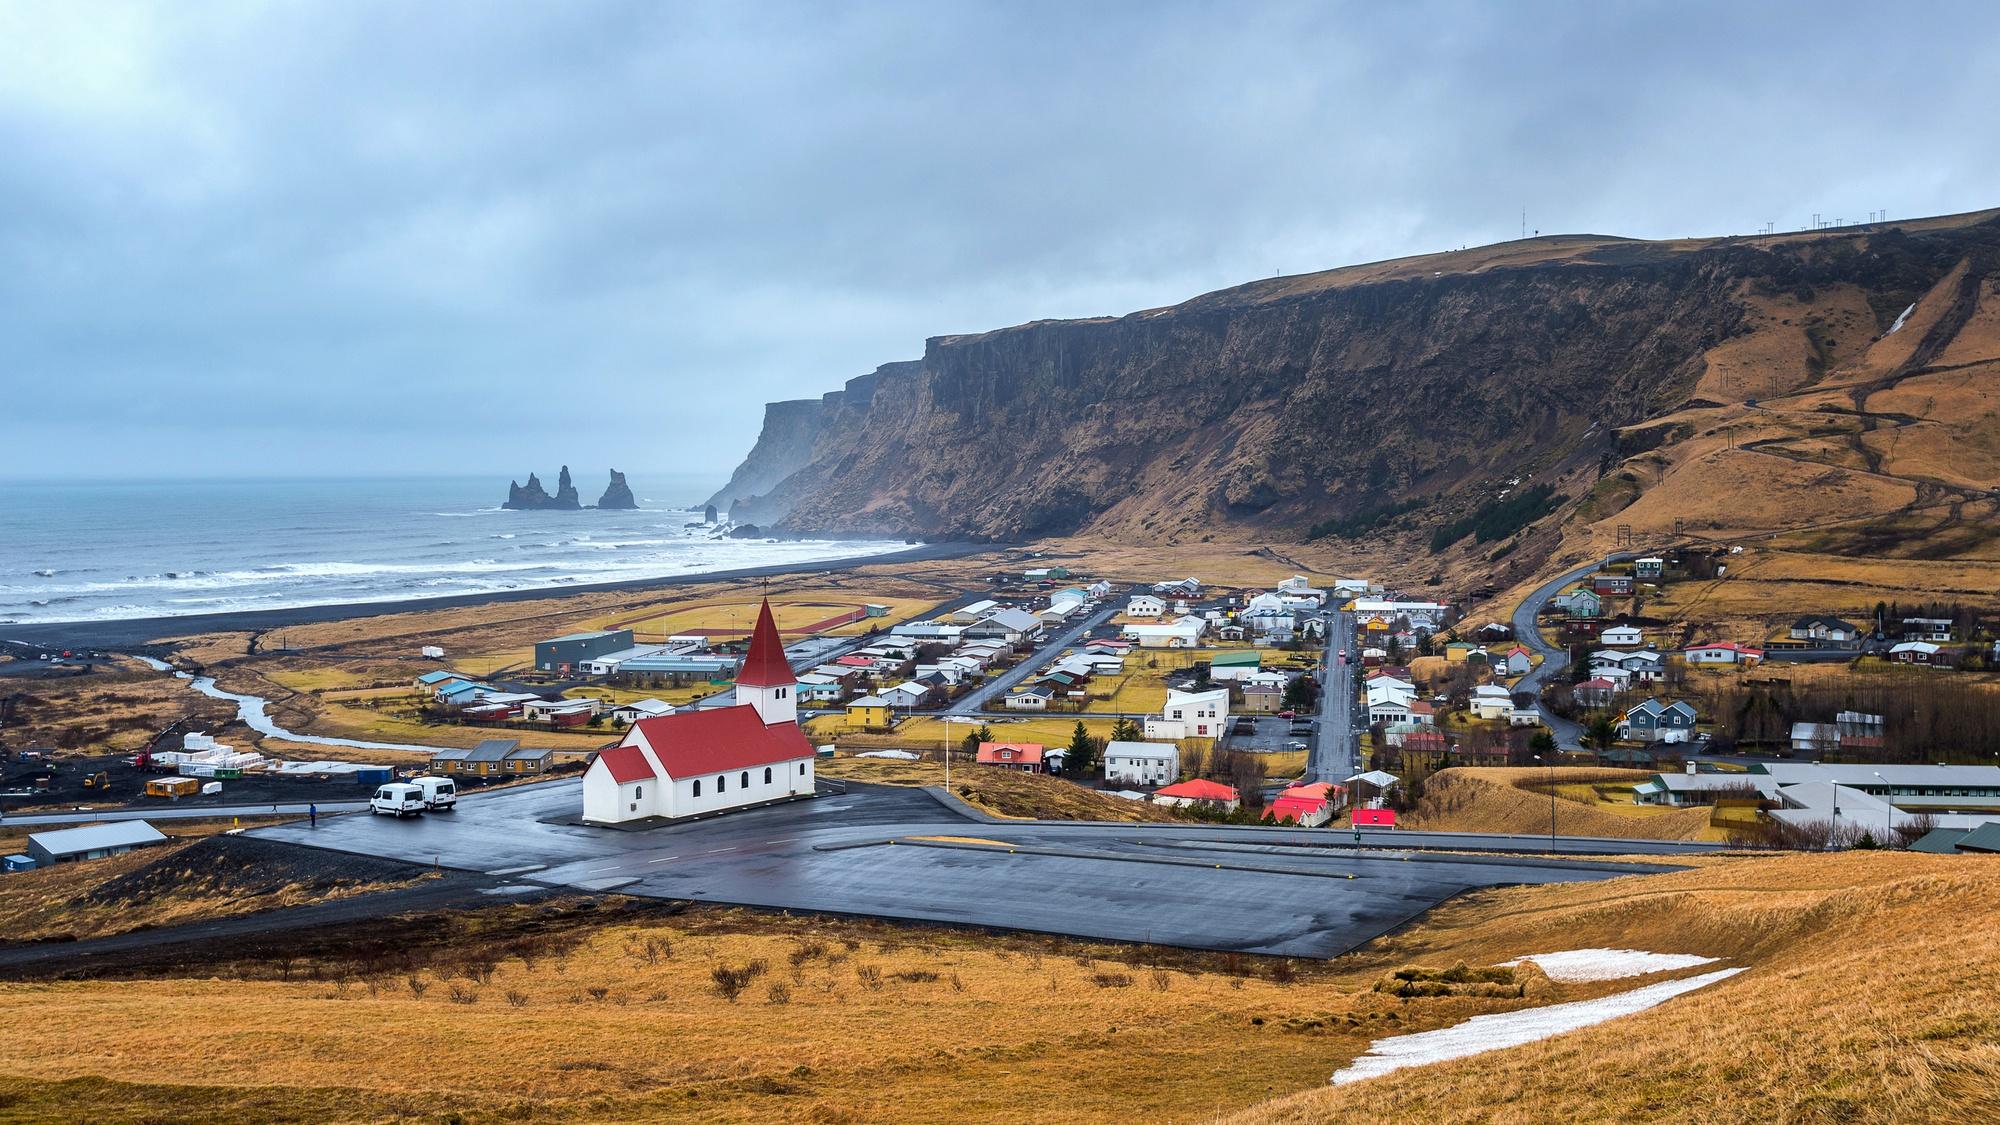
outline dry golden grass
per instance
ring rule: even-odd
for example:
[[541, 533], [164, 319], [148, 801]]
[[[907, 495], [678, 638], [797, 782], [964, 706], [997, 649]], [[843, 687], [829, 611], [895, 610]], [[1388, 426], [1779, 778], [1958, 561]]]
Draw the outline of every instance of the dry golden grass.
[[[1167, 822], [1179, 819], [1172, 811], [1146, 802], [1132, 801], [1091, 790], [1064, 780], [977, 764], [955, 753], [950, 791], [968, 803], [994, 815], [1015, 819], [1068, 819], [1137, 822]], [[818, 771], [821, 776], [895, 785], [944, 787], [944, 767], [941, 761], [903, 761], [842, 757], [820, 763]]]
[[[1558, 786], [1587, 783], [1634, 784], [1651, 776], [1645, 771], [1587, 768], [1565, 768], [1552, 771], [1532, 768], [1452, 768], [1433, 774], [1425, 780], [1423, 796], [1405, 820], [1409, 827], [1428, 830], [1507, 833], [1529, 835], [1549, 833], [1552, 807], [1545, 787], [1552, 777]], [[1708, 825], [1708, 809], [1660, 810], [1651, 816], [1604, 809], [1599, 801], [1564, 800], [1560, 789], [1554, 807], [1556, 833], [1566, 835], [1654, 839], [1701, 839]]]
[[6, 731], [7, 741], [18, 746], [46, 745], [92, 753], [136, 751], [167, 725], [184, 718], [198, 718], [197, 728], [218, 726], [234, 715], [233, 705], [197, 694], [169, 675], [156, 673], [135, 661], [120, 659], [114, 671], [79, 677], [9, 681], [7, 693], [18, 691], [29, 697], [18, 705], [18, 721]]
[[[949, 736], [954, 745], [983, 724], [989, 728], [997, 741], [1035, 742], [1048, 746], [1068, 745], [1079, 719], [1093, 737], [1107, 738], [1116, 720], [1087, 714], [1051, 714], [1016, 717], [982, 716], [976, 723], [957, 719], [948, 725], [940, 718], [925, 716], [906, 717], [890, 732], [852, 732], [843, 736], [839, 744], [842, 749], [905, 748], [921, 752], [938, 750]], [[808, 727], [809, 738], [815, 736], [820, 729], [819, 720], [814, 720]], [[828, 729], [847, 729], [841, 724], [830, 724]]]
[[1990, 1002], [2000, 976], [2000, 894], [1982, 858], [1850, 852], [1846, 854], [1713, 860], [1690, 872], [1582, 885], [1484, 892], [1439, 909], [1418, 925], [1363, 952], [1378, 958], [1485, 964], [1530, 952], [1603, 946], [1707, 954], [1751, 969], [1742, 975], [1647, 1012], [1523, 1047], [1425, 1067], [1350, 1086], [1315, 1089], [1227, 1119], [1245, 1125], [1384, 1120], [1790, 1122], [1984, 1121], [2000, 1116], [2000, 1011]]
[[[567, 953], [499, 957], [483, 982], [448, 960], [416, 972], [421, 996], [396, 977], [304, 980], [210, 978], [0, 985], [0, 1020], [16, 1047], [0, 1058], [0, 1092], [17, 1120], [281, 1119], [344, 1123], [450, 1110], [462, 1120], [1104, 1122], [1229, 1120], [1254, 1123], [1364, 1120], [1869, 1122], [1990, 1119], [2000, 1085], [2000, 1015], [1989, 1001], [2000, 975], [2000, 891], [1978, 858], [1853, 854], [1695, 858], [1685, 872], [1576, 885], [1496, 889], [1461, 897], [1412, 926], [1335, 962], [1277, 964], [1156, 949], [696, 908], [665, 922], [619, 919], [591, 930]], [[1606, 995], [1631, 983], [1562, 984], [1523, 968], [1515, 995], [1395, 996], [1373, 988], [1394, 968], [1491, 965], [1526, 954], [1598, 946], [1706, 954], [1749, 972], [1648, 1012], [1525, 1047], [1430, 1066], [1338, 1090], [1323, 1083], [1376, 1038], [1453, 1024], [1478, 1013]], [[732, 970], [743, 984], [731, 1000], [717, 968]], [[440, 1058], [505, 1060], [506, 1065], [440, 1065]]]

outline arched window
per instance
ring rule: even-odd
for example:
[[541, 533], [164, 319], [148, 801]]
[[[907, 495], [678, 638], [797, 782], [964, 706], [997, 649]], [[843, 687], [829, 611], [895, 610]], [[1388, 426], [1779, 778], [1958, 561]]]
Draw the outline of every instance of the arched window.
[[773, 772], [771, 767], [765, 767], [763, 779], [765, 784], [770, 784], [773, 780]]
[[716, 790], [719, 794], [726, 791], [726, 777], [723, 775], [719, 775], [716, 779]]
[[701, 796], [701, 784], [698, 779], [693, 781], [692, 786], [692, 796], [697, 797]]
[[740, 787], [747, 788], [750, 783], [750, 776], [748, 771], [743, 771], [740, 776]]
[[635, 785], [633, 795], [635, 799], [639, 799], [643, 798], [643, 786]]
[[804, 775], [806, 771], [806, 764], [801, 762], [798, 768], [799, 775]]

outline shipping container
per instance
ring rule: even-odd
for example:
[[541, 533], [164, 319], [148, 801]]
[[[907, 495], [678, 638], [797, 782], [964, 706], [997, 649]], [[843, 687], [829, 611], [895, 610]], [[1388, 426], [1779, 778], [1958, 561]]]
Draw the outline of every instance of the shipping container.
[[394, 771], [392, 767], [365, 766], [355, 770], [353, 775], [357, 785], [372, 786], [388, 783], [394, 779]]

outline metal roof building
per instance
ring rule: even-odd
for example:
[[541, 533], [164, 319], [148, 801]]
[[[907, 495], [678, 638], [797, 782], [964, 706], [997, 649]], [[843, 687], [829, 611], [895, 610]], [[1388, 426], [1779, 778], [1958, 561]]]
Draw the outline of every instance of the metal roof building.
[[166, 837], [145, 820], [100, 823], [81, 827], [29, 834], [27, 843], [28, 851], [39, 867], [74, 860], [94, 859], [123, 853], [134, 848], [165, 843]]

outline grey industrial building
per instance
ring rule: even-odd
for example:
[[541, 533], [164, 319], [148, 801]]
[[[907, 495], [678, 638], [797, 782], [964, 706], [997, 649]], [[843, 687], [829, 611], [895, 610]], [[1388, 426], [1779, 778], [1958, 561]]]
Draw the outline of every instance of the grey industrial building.
[[577, 633], [537, 642], [535, 646], [535, 665], [538, 670], [548, 672], [565, 672], [576, 670], [584, 662], [600, 656], [634, 647], [633, 631], [628, 628]]

